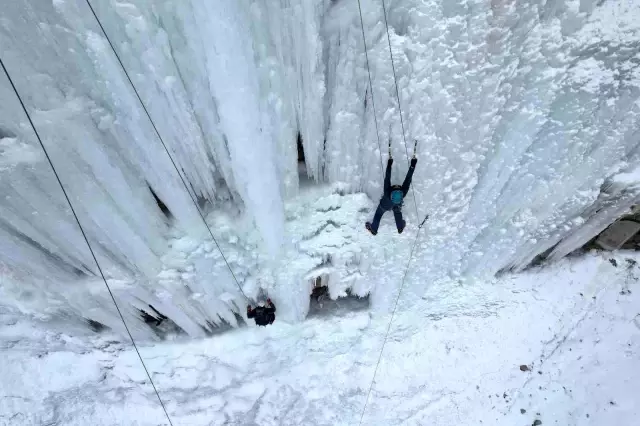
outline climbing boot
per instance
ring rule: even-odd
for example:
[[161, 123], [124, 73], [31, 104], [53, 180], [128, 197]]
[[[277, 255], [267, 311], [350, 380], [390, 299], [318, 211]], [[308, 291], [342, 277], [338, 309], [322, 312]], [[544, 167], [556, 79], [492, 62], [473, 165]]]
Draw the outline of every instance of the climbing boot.
[[401, 234], [402, 234], [402, 233], [406, 226], [406, 221], [403, 221], [403, 222], [400, 228], [398, 228], [398, 233]]
[[371, 224], [370, 222], [366, 222], [365, 226], [368, 231], [373, 235], [377, 235], [377, 231], [374, 231], [371, 226]]

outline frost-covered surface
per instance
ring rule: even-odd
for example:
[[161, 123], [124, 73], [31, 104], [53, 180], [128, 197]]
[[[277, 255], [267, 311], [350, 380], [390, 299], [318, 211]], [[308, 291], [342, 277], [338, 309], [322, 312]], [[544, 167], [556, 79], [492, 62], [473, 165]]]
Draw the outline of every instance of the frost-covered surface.
[[[369, 91], [357, 2], [344, 0], [235, 1], [93, 0], [94, 7], [189, 187], [200, 203], [248, 292], [260, 285], [278, 298], [287, 319], [304, 318], [308, 278], [330, 258], [333, 296], [351, 284], [358, 295], [371, 290], [374, 309], [386, 310], [400, 280], [386, 265], [405, 261], [418, 218], [410, 198], [404, 211], [413, 227], [392, 243], [386, 228], [373, 246], [362, 232], [362, 191], [375, 201], [381, 192], [381, 166], [387, 155], [378, 151], [371, 99], [375, 100], [382, 144], [392, 135], [395, 181], [407, 170], [380, 0], [363, 0], [363, 17], [374, 88]], [[427, 283], [453, 278], [489, 276], [502, 269], [519, 269], [563, 239], [566, 253], [638, 200], [639, 186], [612, 176], [631, 172], [638, 164], [640, 97], [640, 3], [633, 0], [568, 0], [502, 1], [470, 0], [388, 0], [389, 24], [408, 141], [419, 140], [414, 186], [418, 215], [432, 214], [415, 254], [416, 273]], [[234, 323], [234, 313], [244, 302], [213, 248], [194, 206], [84, 0], [28, 1], [7, 1], [0, 22], [0, 53], [30, 111], [127, 316], [136, 330], [137, 308], [152, 303], [193, 336], [223, 321]], [[83, 241], [5, 76], [0, 74], [0, 286], [3, 304], [29, 315], [87, 317], [121, 330]], [[354, 198], [340, 204], [345, 214], [336, 219], [323, 212], [316, 220], [292, 217], [290, 213], [305, 203], [296, 161], [296, 134], [301, 134], [309, 177], [339, 187]], [[420, 297], [425, 286], [416, 284], [406, 291]], [[154, 194], [168, 207], [168, 216], [156, 204]], [[612, 179], [617, 184], [613, 198], [606, 192]], [[320, 229], [311, 244], [301, 237]]]
[[[399, 277], [397, 273], [374, 276], [370, 271], [381, 266], [372, 260], [380, 257], [381, 247], [360, 232], [372, 203], [364, 194], [345, 194], [340, 187], [314, 185], [302, 192], [295, 202], [285, 204], [287, 220], [285, 228], [289, 237], [278, 256], [274, 257], [269, 251], [261, 249], [260, 236], [250, 220], [220, 210], [211, 215], [210, 224], [218, 236], [220, 245], [248, 297], [255, 299], [261, 292], [268, 294], [278, 306], [279, 317], [289, 320], [302, 320], [308, 312], [312, 282], [320, 276], [334, 298], [345, 296], [348, 288], [354, 295], [365, 296], [378, 285], [388, 286]], [[130, 328], [138, 338], [154, 338], [158, 337], [143, 322], [139, 309], [154, 315], [148, 304], [170, 318], [179, 327], [193, 337], [202, 337], [226, 324], [239, 325], [235, 313], [243, 313], [247, 301], [239, 291], [219, 251], [203, 229], [201, 235], [172, 237], [168, 243], [169, 249], [162, 259], [163, 268], [153, 281], [129, 279], [110, 279], [109, 283]], [[26, 311], [35, 310], [54, 323], [69, 321], [73, 324], [86, 317], [124, 333], [123, 325], [101, 279], [77, 280], [73, 289], [60, 290], [61, 295], [55, 295], [55, 283], [47, 282], [19, 303], [10, 299], [11, 292], [25, 292], [18, 280], [5, 277], [1, 288], [6, 304]], [[399, 259], [407, 254], [410, 235], [408, 230], [402, 241], [407, 246], [392, 255]], [[67, 317], [70, 312], [76, 319]]]
[[[544, 424], [574, 426], [633, 425], [639, 415], [640, 373], [637, 367], [640, 348], [638, 267], [625, 259], [639, 259], [636, 254], [623, 252], [609, 256], [590, 255], [580, 259], [565, 259], [551, 268], [504, 276], [500, 280], [425, 285], [424, 297], [410, 300], [403, 296], [400, 310], [395, 317], [363, 423], [374, 425], [531, 425], [537, 418]], [[268, 328], [248, 327], [205, 339], [142, 346], [141, 352], [175, 425], [358, 425], [389, 316], [372, 317], [368, 311], [310, 319], [295, 325], [278, 320]], [[102, 337], [86, 341], [35, 328], [32, 323], [17, 321], [4, 312], [0, 337], [0, 425], [54, 424], [58, 425], [167, 424], [133, 349]], [[411, 274], [409, 284], [418, 285], [421, 277]], [[520, 365], [527, 365], [531, 371], [520, 371]]]

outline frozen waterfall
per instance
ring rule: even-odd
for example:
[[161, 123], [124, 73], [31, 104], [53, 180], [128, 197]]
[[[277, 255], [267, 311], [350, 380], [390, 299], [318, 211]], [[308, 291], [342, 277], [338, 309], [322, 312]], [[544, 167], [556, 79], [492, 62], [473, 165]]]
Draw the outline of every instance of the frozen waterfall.
[[[31, 115], [128, 320], [137, 336], [154, 337], [139, 316], [150, 304], [188, 334], [199, 337], [222, 323], [236, 324], [245, 302], [197, 212], [200, 207], [246, 293], [254, 297], [261, 288], [277, 302], [283, 318], [304, 319], [313, 279], [323, 276], [333, 297], [371, 294], [373, 308], [384, 310], [399, 284], [400, 270], [389, 266], [405, 260], [423, 214], [431, 214], [419, 241], [412, 272], [424, 285], [444, 277], [466, 278], [493, 274], [504, 268], [521, 268], [555, 245], [554, 257], [570, 252], [640, 200], [640, 188], [635, 179], [620, 179], [638, 166], [640, 139], [640, 4], [633, 0], [387, 0], [390, 35], [408, 144], [418, 139], [418, 166], [413, 180], [419, 217], [409, 199], [404, 211], [410, 225], [401, 237], [385, 221], [377, 240], [364, 233], [362, 224], [380, 194], [387, 141], [391, 137], [395, 179], [401, 180], [407, 166], [381, 0], [362, 0], [364, 27], [373, 83], [370, 91], [357, 1], [345, 0], [184, 0], [92, 0], [92, 4], [153, 121], [149, 120], [85, 0], [5, 1], [0, 22], [0, 55]], [[0, 308], [50, 320], [91, 320], [121, 331], [121, 325], [69, 209], [5, 74], [0, 77]], [[154, 124], [188, 186], [184, 186], [153, 128]], [[304, 165], [298, 165], [298, 138], [304, 150]], [[374, 103], [382, 149], [380, 153], [374, 120]], [[421, 286], [409, 286], [408, 295], [420, 295]]]

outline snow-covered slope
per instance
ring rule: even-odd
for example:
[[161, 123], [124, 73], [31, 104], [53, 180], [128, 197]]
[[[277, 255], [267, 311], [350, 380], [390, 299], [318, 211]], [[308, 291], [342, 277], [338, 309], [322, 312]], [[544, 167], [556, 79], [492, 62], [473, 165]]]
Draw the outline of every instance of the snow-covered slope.
[[[337, 296], [352, 284], [356, 294], [372, 293], [373, 308], [385, 310], [399, 285], [402, 270], [418, 223], [426, 213], [432, 214], [415, 252], [415, 271], [424, 282], [407, 288], [409, 294], [422, 295], [426, 283], [458, 277], [488, 276], [503, 268], [519, 268], [567, 236], [580, 231], [555, 254], [565, 254], [638, 200], [638, 184], [613, 177], [638, 164], [640, 97], [640, 4], [635, 1], [556, 0], [514, 1], [458, 0], [387, 1], [391, 43], [402, 104], [398, 106], [380, 0], [362, 0], [363, 20], [373, 82], [369, 89], [357, 2], [345, 0], [234, 1], [100, 0], [91, 2], [188, 186], [186, 190], [85, 0], [15, 1], [4, 3], [0, 27], [0, 55], [32, 115], [127, 317], [138, 334], [146, 334], [137, 309], [153, 304], [192, 335], [200, 335], [222, 320], [232, 323], [245, 302], [210, 242], [188, 190], [198, 199], [247, 293], [261, 286], [275, 296], [287, 320], [304, 318], [310, 279], [329, 266]], [[0, 285], [3, 304], [27, 314], [89, 318], [119, 330], [118, 320], [74, 221], [5, 75], [0, 75]], [[380, 194], [387, 139], [391, 138], [395, 181], [406, 172], [406, 153], [417, 138], [419, 164], [414, 178], [415, 200], [408, 199], [404, 211], [411, 225], [400, 239], [385, 225], [375, 243], [360, 231], [370, 202], [355, 193], [364, 192], [374, 201]], [[303, 143], [310, 189], [301, 185], [296, 158], [298, 133]], [[400, 120], [401, 105], [409, 147], [404, 146]], [[306, 199], [311, 193], [322, 198], [315, 207]], [[380, 153], [374, 120], [373, 100], [382, 149]]]
[[[637, 367], [640, 347], [638, 266], [625, 259], [638, 260], [635, 254], [615, 254], [616, 267], [606, 257], [590, 256], [583, 259], [567, 259], [547, 269], [462, 285], [450, 282], [428, 287], [421, 298], [402, 301], [403, 307], [394, 319], [362, 424], [386, 426], [405, 425], [462, 426], [478, 424], [504, 426], [535, 424], [572, 426], [635, 425], [639, 416], [640, 372]], [[338, 317], [315, 317], [297, 325], [278, 321], [266, 329], [252, 326], [207, 339], [141, 346], [141, 351], [174, 425], [358, 425], [389, 319], [360, 312]], [[131, 346], [114, 342], [105, 337], [88, 341], [37, 329], [19, 321], [0, 333], [0, 425], [161, 425], [168, 423]], [[420, 285], [420, 277], [413, 276], [409, 284]]]

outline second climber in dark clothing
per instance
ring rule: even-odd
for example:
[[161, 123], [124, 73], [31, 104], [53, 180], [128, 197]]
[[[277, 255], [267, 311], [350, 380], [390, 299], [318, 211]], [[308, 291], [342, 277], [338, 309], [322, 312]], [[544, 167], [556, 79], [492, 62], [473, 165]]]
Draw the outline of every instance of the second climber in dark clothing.
[[255, 322], [258, 326], [264, 326], [272, 324], [275, 320], [275, 316], [276, 308], [271, 299], [267, 299], [265, 306], [258, 306], [254, 309], [252, 309], [251, 305], [247, 305], [247, 318], [253, 318]]
[[418, 159], [414, 156], [411, 160], [409, 169], [402, 185], [391, 185], [391, 174], [393, 159], [389, 158], [386, 169], [384, 184], [384, 193], [377, 208], [372, 222], [366, 222], [366, 229], [370, 231], [373, 235], [377, 234], [380, 221], [384, 213], [389, 210], [393, 210], [395, 220], [398, 233], [402, 233], [407, 223], [403, 219], [401, 210], [403, 201], [409, 190], [412, 178]]

